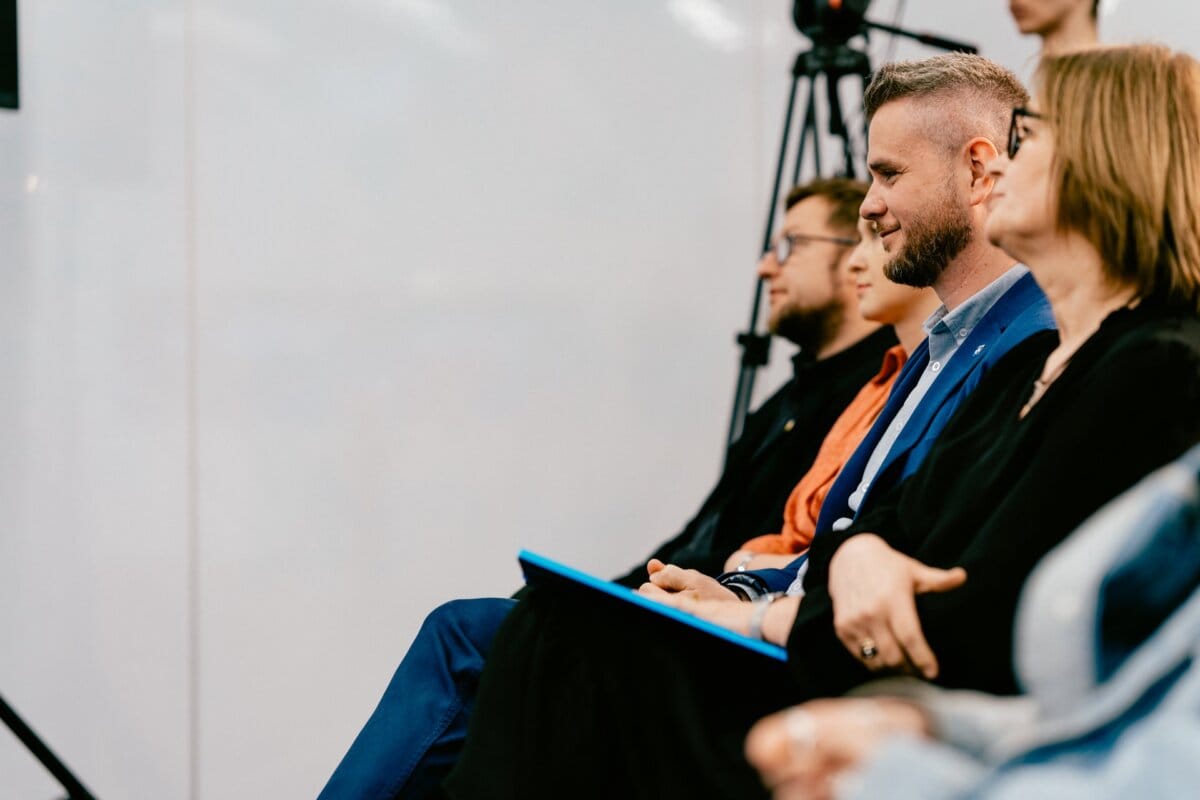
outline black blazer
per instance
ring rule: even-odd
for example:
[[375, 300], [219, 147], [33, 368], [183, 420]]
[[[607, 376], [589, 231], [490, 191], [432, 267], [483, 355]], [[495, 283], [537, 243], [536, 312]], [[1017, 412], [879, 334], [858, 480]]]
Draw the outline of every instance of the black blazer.
[[724, 472], [698, 511], [681, 532], [638, 563], [616, 582], [635, 587], [646, 581], [645, 562], [651, 557], [714, 575], [722, 572], [725, 559], [745, 541], [756, 536], [780, 530], [787, 498], [810, 467], [827, 433], [858, 391], [879, 371], [885, 351], [897, 343], [891, 328], [884, 328], [828, 359], [815, 361], [801, 354], [794, 358], [794, 377], [748, 418], [744, 432], [730, 450]]

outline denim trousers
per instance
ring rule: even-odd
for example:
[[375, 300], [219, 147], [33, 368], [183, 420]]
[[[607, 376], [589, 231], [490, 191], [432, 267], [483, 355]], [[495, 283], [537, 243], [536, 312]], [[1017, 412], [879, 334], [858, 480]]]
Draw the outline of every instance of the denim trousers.
[[515, 601], [498, 597], [451, 601], [437, 608], [427, 617], [413, 643], [394, 674], [380, 702], [327, 783], [317, 800], [386, 800], [435, 797], [438, 786], [455, 763], [465, 737], [479, 679], [492, 640]]

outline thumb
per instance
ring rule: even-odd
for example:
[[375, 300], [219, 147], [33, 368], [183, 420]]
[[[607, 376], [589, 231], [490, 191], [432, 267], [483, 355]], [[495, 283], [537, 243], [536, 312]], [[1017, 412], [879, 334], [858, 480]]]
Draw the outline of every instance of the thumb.
[[961, 566], [946, 570], [930, 567], [919, 563], [914, 566], [913, 577], [914, 592], [918, 594], [934, 592], [943, 592], [955, 589], [961, 586], [967, 579], [966, 571]]
[[667, 565], [662, 561], [653, 557], [647, 564], [647, 571], [649, 575], [653, 575], [663, 569]]
[[666, 565], [650, 576], [651, 582], [662, 588], [674, 591], [689, 589], [688, 572], [676, 566]]

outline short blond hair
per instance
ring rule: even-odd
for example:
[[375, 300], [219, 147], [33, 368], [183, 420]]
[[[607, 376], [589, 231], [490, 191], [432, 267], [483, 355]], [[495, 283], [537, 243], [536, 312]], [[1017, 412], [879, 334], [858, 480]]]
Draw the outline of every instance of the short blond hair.
[[929, 134], [941, 140], [948, 148], [956, 149], [974, 137], [983, 135], [1003, 153], [1012, 107], [1027, 105], [1029, 95], [1019, 79], [1009, 70], [979, 55], [962, 53], [947, 53], [923, 59], [886, 63], [873, 77], [864, 93], [864, 103], [867, 119], [871, 120], [879, 108], [891, 102], [908, 98], [939, 101], [936, 107], [940, 112], [935, 119], [930, 119]]
[[1054, 132], [1055, 152], [1052, 180], [1057, 196], [1058, 226], [1080, 232], [1099, 252], [1110, 280], [1135, 287], [1140, 297], [1200, 312], [1200, 64], [1190, 56], [1155, 44], [1094, 48], [1045, 57], [1039, 66], [1036, 79], [1041, 112]]

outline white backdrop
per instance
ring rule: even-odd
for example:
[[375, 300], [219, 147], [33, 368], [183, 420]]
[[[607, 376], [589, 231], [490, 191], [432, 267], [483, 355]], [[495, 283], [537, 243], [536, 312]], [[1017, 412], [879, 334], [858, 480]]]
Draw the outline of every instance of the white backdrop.
[[[519, 582], [513, 553], [526, 545], [607, 575], [624, 569], [680, 526], [716, 476], [735, 374], [734, 331], [744, 325], [791, 60], [802, 45], [783, 0], [611, 0], [595, 3], [404, 0], [30, 0], [21, 4], [22, 110], [0, 113], [0, 510], [0, 690], [101, 797], [227, 799], [314, 796], [367, 715], [427, 610], [452, 596], [508, 594]], [[986, 54], [1027, 73], [1034, 44], [1016, 37], [1002, 1], [910, 0], [903, 23], [979, 42]], [[1105, 20], [1108, 39], [1194, 31], [1199, 11], [1177, 0], [1135, 18], [1130, 1]], [[52, 797], [54, 785], [7, 734], [0, 733], [0, 797]], [[764, 391], [786, 371], [786, 349], [779, 346]], [[872, 16], [890, 21], [896, 0], [878, 0]]]

